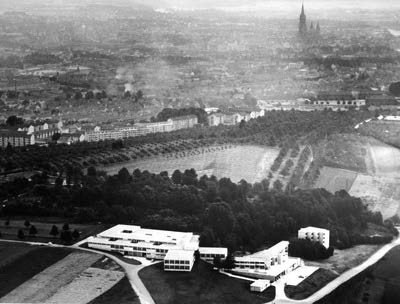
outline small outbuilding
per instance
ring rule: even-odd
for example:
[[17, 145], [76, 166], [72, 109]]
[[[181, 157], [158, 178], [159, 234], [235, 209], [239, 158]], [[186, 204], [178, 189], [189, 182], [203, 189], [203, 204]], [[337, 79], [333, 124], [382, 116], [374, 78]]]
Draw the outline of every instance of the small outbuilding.
[[250, 285], [250, 290], [254, 292], [262, 292], [270, 286], [270, 282], [269, 280], [265, 280], [259, 279], [261, 280], [257, 280]]

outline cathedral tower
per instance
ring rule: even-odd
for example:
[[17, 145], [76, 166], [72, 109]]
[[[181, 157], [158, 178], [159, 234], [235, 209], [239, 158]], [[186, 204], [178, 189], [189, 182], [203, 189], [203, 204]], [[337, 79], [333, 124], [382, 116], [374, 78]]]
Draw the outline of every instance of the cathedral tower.
[[304, 10], [304, 5], [303, 3], [300, 16], [299, 25], [299, 34], [301, 35], [305, 35], [307, 32], [306, 16]]

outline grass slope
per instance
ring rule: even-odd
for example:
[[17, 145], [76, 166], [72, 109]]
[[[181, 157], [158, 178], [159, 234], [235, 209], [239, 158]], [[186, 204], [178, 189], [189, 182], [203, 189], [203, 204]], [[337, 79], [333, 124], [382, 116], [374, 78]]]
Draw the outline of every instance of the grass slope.
[[202, 303], [213, 304], [235, 303], [250, 304], [264, 303], [273, 300], [275, 296], [275, 290], [272, 286], [262, 293], [251, 293], [249, 289], [250, 281], [246, 281], [229, 277], [212, 270], [212, 266], [204, 262], [200, 261], [194, 266], [192, 271], [187, 273], [171, 272], [164, 272], [162, 263], [145, 268], [138, 273], [142, 280], [157, 304], [198, 304]]
[[133, 290], [129, 281], [126, 276], [110, 289], [98, 297], [88, 303], [89, 304], [107, 304], [111, 303], [126, 304], [140, 304], [139, 299]]
[[[64, 248], [58, 248], [38, 247], [29, 251], [15, 259], [9, 263], [0, 267], [0, 297], [2, 297], [26, 281], [56, 262], [68, 255], [72, 250]], [[14, 246], [14, 244], [8, 243], [7, 246]]]

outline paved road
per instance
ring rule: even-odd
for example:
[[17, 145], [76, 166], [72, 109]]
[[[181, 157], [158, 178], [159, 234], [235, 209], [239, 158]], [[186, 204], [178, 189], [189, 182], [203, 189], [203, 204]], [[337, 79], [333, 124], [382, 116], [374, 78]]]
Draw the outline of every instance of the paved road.
[[138, 274], [140, 270], [149, 264], [134, 265], [123, 261], [114, 255], [92, 249], [79, 247], [79, 245], [82, 241], [72, 246], [68, 246], [56, 244], [42, 243], [38, 242], [18, 241], [6, 240], [0, 239], [1, 242], [8, 242], [13, 243], [17, 242], [22, 243], [33, 245], [46, 246], [51, 247], [72, 248], [83, 251], [90, 252], [102, 255], [108, 257], [114, 261], [124, 269], [128, 279], [133, 289], [139, 298], [141, 304], [155, 304], [153, 299], [141, 280]]
[[303, 300], [295, 300], [287, 298], [287, 297], [284, 291], [284, 282], [277, 282], [274, 284], [276, 289], [276, 295], [275, 299], [267, 304], [304, 304], [313, 303], [321, 299], [326, 296], [332, 292], [342, 284], [349, 280], [363, 271], [377, 262], [389, 251], [393, 248], [400, 245], [400, 237], [399, 237], [390, 243], [385, 245], [364, 262], [356, 267], [352, 268], [345, 272], [322, 288], [309, 297]]

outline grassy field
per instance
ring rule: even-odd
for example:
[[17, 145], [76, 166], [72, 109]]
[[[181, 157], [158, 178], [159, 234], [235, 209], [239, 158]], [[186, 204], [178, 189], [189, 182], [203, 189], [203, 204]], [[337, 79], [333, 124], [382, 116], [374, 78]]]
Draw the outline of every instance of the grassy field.
[[88, 303], [89, 304], [108, 304], [112, 303], [125, 304], [140, 304], [139, 299], [133, 290], [129, 281], [126, 276], [110, 289], [104, 293]]
[[[31, 224], [35, 226], [38, 232], [36, 236], [29, 236], [29, 229], [24, 226], [25, 219], [10, 217], [10, 225], [6, 227], [5, 223], [7, 219], [3, 217], [4, 218], [0, 218], [0, 230], [2, 234], [2, 239], [19, 240], [17, 234], [19, 229], [23, 229], [25, 236], [24, 241], [61, 243], [59, 236], [55, 237], [49, 234], [50, 231], [53, 225], [57, 225], [59, 232], [61, 232], [63, 226], [66, 221], [65, 219], [55, 218], [38, 218], [36, 219], [27, 217]], [[87, 224], [75, 224], [73, 223], [68, 225], [71, 231], [77, 229], [80, 233], [80, 238], [77, 240], [80, 240], [105, 230], [106, 226], [105, 225]]]
[[299, 300], [304, 299], [308, 297], [320, 289], [338, 276], [332, 272], [326, 269], [321, 268], [312, 274], [296, 286], [291, 286], [289, 285], [285, 286], [285, 292], [288, 297], [294, 299]]
[[333, 256], [325, 260], [319, 261], [306, 261], [305, 264], [310, 266], [314, 266], [329, 270], [336, 274], [340, 274], [351, 268], [355, 267], [360, 264], [371, 256], [375, 252], [382, 246], [379, 245], [358, 245], [351, 248], [341, 250], [335, 249]]
[[140, 277], [157, 304], [198, 304], [202, 303], [213, 304], [228, 304], [235, 303], [248, 304], [264, 303], [272, 300], [275, 296], [275, 291], [272, 286], [262, 293], [251, 293], [249, 289], [250, 282], [229, 277], [212, 270], [212, 266], [204, 262], [200, 261], [194, 267], [192, 271], [187, 273], [169, 272], [164, 272], [162, 268], [162, 264], [158, 264], [145, 268], [138, 273]]
[[163, 157], [163, 156], [151, 158], [144, 160], [133, 161], [128, 163], [99, 168], [106, 171], [110, 174], [116, 174], [122, 167], [126, 167], [130, 172], [137, 168], [156, 173], [163, 171], [168, 171], [170, 175], [177, 169], [182, 171], [193, 168], [197, 171], [199, 176], [204, 175], [214, 175], [219, 178], [228, 177], [234, 182], [238, 182], [242, 179], [252, 183], [266, 178], [270, 167], [277, 155], [279, 150], [275, 148], [269, 148], [249, 145], [247, 146], [238, 146], [227, 149], [218, 149], [218, 147], [209, 147], [205, 149], [214, 149], [209, 152], [186, 156], [178, 157]]
[[329, 167], [324, 166], [321, 170], [320, 174], [314, 186], [316, 188], [324, 188], [332, 193], [342, 190], [350, 191], [355, 180], [356, 180], [358, 173], [353, 171], [348, 170]]
[[323, 304], [371, 303], [378, 303], [387, 304], [400, 303], [400, 247], [398, 246], [389, 251], [380, 261], [337, 289], [331, 294], [316, 303]]
[[[0, 248], [3, 248], [0, 252], [0, 260], [7, 259], [15, 252], [16, 253], [22, 249], [26, 254], [19, 254], [19, 256], [0, 267], [0, 297], [4, 296], [15, 288], [53, 264], [62, 259], [72, 252], [72, 250], [64, 248], [36, 247], [32, 248], [32, 246], [26, 245], [29, 249], [23, 248], [21, 244], [15, 246], [11, 243], [0, 243]], [[4, 247], [9, 247], [5, 250], [3, 250]]]

